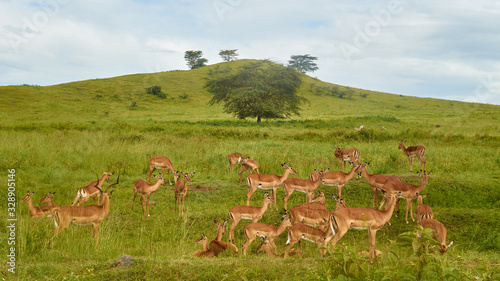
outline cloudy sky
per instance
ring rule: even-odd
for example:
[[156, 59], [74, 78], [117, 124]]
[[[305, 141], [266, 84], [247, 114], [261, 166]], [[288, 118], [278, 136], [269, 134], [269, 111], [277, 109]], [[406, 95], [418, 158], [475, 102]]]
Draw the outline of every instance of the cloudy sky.
[[0, 0], [0, 85], [50, 85], [81, 80], [119, 76], [129, 74], [188, 69], [184, 57], [185, 50], [201, 50], [211, 65], [223, 61], [218, 54], [220, 50], [238, 49], [239, 58], [266, 59], [286, 64], [292, 55], [310, 54], [317, 57], [318, 71], [309, 74], [324, 81], [353, 87], [406, 95], [485, 103], [500, 104], [500, 0], [375, 0], [353, 1], [323, 0], [297, 1], [225, 0], [185, 1], [125, 0], [87, 1], [65, 0]]

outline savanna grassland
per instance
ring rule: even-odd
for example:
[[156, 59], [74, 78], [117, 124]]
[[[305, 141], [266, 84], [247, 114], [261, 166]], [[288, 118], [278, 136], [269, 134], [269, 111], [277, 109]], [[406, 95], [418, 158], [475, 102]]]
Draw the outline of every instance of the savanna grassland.
[[[8, 169], [15, 169], [16, 191], [16, 273], [12, 275], [6, 262], [8, 248], [7, 196], [1, 196], [0, 242], [3, 260], [0, 269], [2, 280], [152, 280], [156, 279], [201, 280], [349, 280], [500, 280], [500, 183], [498, 169], [500, 165], [500, 106], [421, 98], [356, 89], [351, 99], [316, 94], [315, 88], [332, 85], [304, 75], [300, 93], [311, 101], [303, 107], [303, 116], [285, 120], [266, 120], [259, 124], [252, 120], [236, 120], [219, 106], [206, 106], [211, 96], [203, 86], [209, 70], [218, 66], [209, 66], [189, 71], [174, 71], [89, 80], [51, 86], [24, 85], [0, 87], [0, 170], [3, 194], [7, 193]], [[362, 162], [369, 162], [368, 172], [401, 176], [405, 182], [419, 184], [418, 161], [414, 161], [413, 173], [409, 173], [407, 157], [396, 147], [403, 138], [410, 145], [424, 145], [427, 149], [427, 172], [433, 171], [424, 193], [430, 194], [424, 203], [432, 207], [435, 215], [448, 229], [447, 241], [455, 241], [444, 256], [432, 248], [426, 253], [427, 235], [417, 240], [415, 222], [404, 223], [405, 202], [401, 204], [402, 213], [377, 233], [377, 248], [385, 253], [372, 264], [357, 252], [368, 249], [367, 231], [350, 230], [322, 259], [315, 245], [303, 241], [304, 258], [273, 259], [255, 251], [260, 239], [252, 244], [246, 257], [228, 253], [214, 259], [201, 259], [191, 255], [202, 247], [194, 242], [203, 232], [210, 239], [215, 238], [216, 229], [213, 220], [229, 220], [228, 212], [234, 205], [246, 205], [247, 184], [238, 182], [239, 164], [229, 174], [227, 154], [240, 151], [258, 161], [260, 173], [283, 174], [281, 163], [287, 163], [298, 172], [296, 177], [305, 178], [315, 169], [338, 170], [339, 162], [333, 155], [333, 145], [359, 148]], [[35, 206], [49, 192], [55, 192], [54, 202], [61, 205], [71, 205], [78, 188], [91, 182], [104, 171], [121, 172], [120, 183], [114, 187], [109, 215], [100, 225], [99, 244], [94, 247], [89, 226], [71, 225], [56, 237], [52, 248], [47, 244], [55, 229], [51, 218], [31, 218], [27, 206], [19, 203], [28, 190], [34, 193]], [[173, 187], [168, 184], [152, 195], [151, 217], [144, 217], [138, 199], [132, 213], [133, 182], [146, 177], [149, 156], [168, 156], [178, 171], [195, 172], [186, 199], [186, 213], [181, 216], [175, 213]], [[351, 180], [343, 189], [342, 195], [350, 207], [371, 207], [371, 188], [363, 178]], [[279, 212], [270, 207], [260, 222], [278, 225], [281, 221], [284, 191], [281, 187], [277, 195]], [[114, 260], [129, 254], [135, 261], [132, 267], [113, 267]], [[160, 85], [167, 98], [161, 99], [145, 93], [145, 88]], [[235, 244], [240, 248], [245, 241], [242, 229], [249, 221], [241, 221], [237, 227]], [[337, 190], [323, 185], [321, 189], [327, 196], [327, 209], [332, 210], [335, 205], [331, 197]], [[294, 191], [288, 204], [292, 206], [304, 203], [306, 195]], [[256, 191], [250, 205], [261, 205], [264, 191]], [[284, 252], [286, 237], [285, 233], [276, 240], [279, 252]], [[234, 67], [248, 62], [241, 60], [229, 63]], [[363, 124], [365, 130], [353, 130]]]

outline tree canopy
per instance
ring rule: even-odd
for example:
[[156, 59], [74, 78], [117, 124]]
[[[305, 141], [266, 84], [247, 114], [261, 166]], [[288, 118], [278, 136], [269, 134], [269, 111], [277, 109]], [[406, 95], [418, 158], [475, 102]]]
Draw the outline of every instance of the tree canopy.
[[289, 118], [293, 115], [300, 116], [301, 109], [300, 105], [309, 101], [296, 93], [301, 83], [301, 74], [292, 67], [287, 67], [268, 61], [259, 61], [246, 64], [240, 67], [235, 71], [229, 68], [219, 69], [210, 73], [210, 77], [207, 81], [206, 86], [210, 92], [215, 94], [209, 103], [211, 105], [219, 103], [223, 103], [225, 113], [233, 113], [238, 119], [253, 118], [257, 118], [257, 122], [260, 122], [262, 118], [275, 119]]
[[220, 56], [222, 57], [223, 61], [231, 61], [235, 60], [238, 55], [237, 52], [236, 54], [237, 49], [234, 49], [230, 50], [221, 50], [219, 53]]
[[201, 51], [194, 51], [190, 50], [192, 51], [186, 51], [184, 57], [187, 62], [187, 65], [191, 68], [189, 69], [194, 69], [205, 65], [208, 61], [206, 58], [202, 58], [203, 54], [203, 52]]
[[288, 61], [289, 65], [295, 68], [299, 71], [303, 73], [309, 72], [313, 72], [319, 69], [314, 61], [317, 60], [317, 57], [314, 57], [308, 54], [304, 55], [292, 55], [290, 60]]

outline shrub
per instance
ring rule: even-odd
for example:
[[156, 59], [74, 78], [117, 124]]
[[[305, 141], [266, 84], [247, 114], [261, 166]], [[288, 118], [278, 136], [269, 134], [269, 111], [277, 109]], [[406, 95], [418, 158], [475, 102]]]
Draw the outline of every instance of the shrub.
[[164, 99], [166, 98], [166, 94], [162, 92], [161, 86], [151, 86], [153, 87], [146, 88], [146, 93], [149, 94], [154, 95], [160, 98]]

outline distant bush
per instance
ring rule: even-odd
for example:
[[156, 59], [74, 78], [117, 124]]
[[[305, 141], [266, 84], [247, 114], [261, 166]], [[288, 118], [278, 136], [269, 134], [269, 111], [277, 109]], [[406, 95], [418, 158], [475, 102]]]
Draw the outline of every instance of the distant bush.
[[149, 94], [157, 96], [160, 98], [165, 99], [167, 97], [166, 94], [162, 92], [161, 87], [162, 86], [151, 86], [153, 87], [146, 88], [146, 93]]
[[186, 100], [189, 99], [189, 95], [187, 94], [182, 94], [184, 95], [180, 95], [179, 98], [182, 99]]

